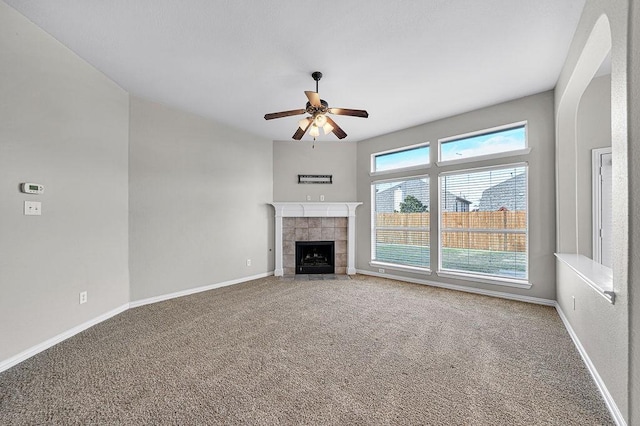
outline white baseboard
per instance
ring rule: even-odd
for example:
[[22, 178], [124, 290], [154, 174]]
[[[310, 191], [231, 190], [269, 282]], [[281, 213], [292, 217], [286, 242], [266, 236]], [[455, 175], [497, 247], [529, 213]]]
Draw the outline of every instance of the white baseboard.
[[141, 300], [128, 303], [123, 305], [53, 337], [22, 352], [5, 360], [0, 361], [0, 373], [37, 354], [97, 324], [106, 320], [131, 308], [166, 300], [213, 289], [241, 283], [273, 275], [273, 271], [261, 274], [246, 277], [182, 291]]
[[559, 304], [556, 302], [555, 306], [558, 313], [584, 362], [599, 390], [615, 422], [619, 426], [626, 426], [626, 423], [612, 396], [609, 392], [604, 382], [597, 371], [595, 366], [590, 359], [586, 351], [561, 308]]
[[270, 276], [274, 274], [273, 271], [252, 276], [245, 277], [223, 282], [199, 287], [153, 297], [130, 302], [128, 307], [132, 308], [167, 300], [193, 294], [210, 290], [223, 287], [237, 284]]
[[30, 348], [12, 357], [2, 361], [0, 361], [0, 373], [37, 354], [73, 336], [97, 324], [125, 311], [129, 308], [129, 304], [125, 304], [121, 306], [105, 313], [84, 323], [74, 327], [49, 339]]
[[[552, 300], [468, 287], [425, 280], [385, 274], [364, 270], [355, 271], [360, 274], [392, 279], [396, 280], [489, 296], [555, 307], [568, 332], [594, 380], [614, 420], [618, 426], [626, 426], [626, 423], [614, 400], [563, 312], [557, 302]], [[128, 309], [175, 298], [271, 276], [273, 271], [251, 276], [158, 296], [131, 302], [123, 305], [55, 336], [16, 355], [0, 362], [0, 373], [41, 352], [93, 326], [125, 311]]]
[[556, 306], [555, 300], [534, 297], [514, 294], [504, 292], [474, 288], [465, 286], [444, 283], [421, 279], [411, 278], [384, 273], [384, 274], [371, 271], [358, 269], [356, 273], [367, 275], [391, 279], [425, 285], [453, 290], [477, 294], [500, 298], [519, 301], [548, 306]]

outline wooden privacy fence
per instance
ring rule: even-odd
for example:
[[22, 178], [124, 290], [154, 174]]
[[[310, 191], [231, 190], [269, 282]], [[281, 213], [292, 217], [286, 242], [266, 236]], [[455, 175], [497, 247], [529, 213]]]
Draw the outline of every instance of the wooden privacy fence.
[[[526, 252], [526, 233], [513, 233], [513, 231], [525, 231], [527, 226], [527, 216], [525, 211], [482, 211], [480, 212], [446, 212], [442, 214], [441, 222], [442, 236], [442, 247], [500, 251]], [[376, 213], [376, 227], [411, 228], [425, 228], [427, 231], [405, 230], [399, 232], [395, 230], [378, 230], [376, 239], [377, 243], [416, 245], [428, 245], [430, 224], [430, 213]]]

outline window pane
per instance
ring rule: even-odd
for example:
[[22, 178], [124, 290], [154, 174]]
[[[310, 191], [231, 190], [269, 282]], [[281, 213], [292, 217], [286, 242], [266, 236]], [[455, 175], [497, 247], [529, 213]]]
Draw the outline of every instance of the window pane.
[[399, 169], [424, 165], [429, 164], [429, 146], [422, 146], [415, 148], [378, 155], [375, 156], [374, 165], [374, 172]]
[[525, 167], [509, 167], [507, 168], [448, 175], [441, 177], [441, 269], [447, 270], [523, 279], [527, 278], [527, 176]]
[[443, 232], [442, 241], [442, 269], [453, 270], [471, 273], [478, 273], [504, 277], [526, 279], [527, 273], [526, 234], [488, 233], [460, 232]]
[[422, 267], [429, 267], [430, 252], [429, 245], [429, 232], [405, 231], [379, 230], [376, 234], [376, 260], [383, 262]]
[[428, 268], [430, 260], [429, 241], [429, 182], [427, 177], [374, 184], [375, 198], [373, 260], [390, 263]]
[[512, 151], [526, 148], [526, 133], [525, 126], [521, 126], [513, 128], [459, 139], [450, 140], [440, 143], [440, 161], [446, 161]]

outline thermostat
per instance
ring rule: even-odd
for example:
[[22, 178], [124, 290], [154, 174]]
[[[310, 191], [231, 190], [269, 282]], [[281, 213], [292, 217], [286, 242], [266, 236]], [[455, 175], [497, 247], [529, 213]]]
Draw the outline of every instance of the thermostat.
[[40, 184], [32, 183], [22, 183], [20, 187], [20, 188], [23, 193], [32, 194], [43, 194], [44, 190], [44, 186]]

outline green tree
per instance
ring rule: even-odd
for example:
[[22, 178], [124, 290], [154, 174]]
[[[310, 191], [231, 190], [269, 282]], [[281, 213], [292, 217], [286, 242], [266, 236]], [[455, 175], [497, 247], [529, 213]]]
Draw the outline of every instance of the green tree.
[[427, 211], [427, 207], [422, 202], [412, 195], [408, 195], [404, 200], [405, 201], [400, 203], [400, 213], [419, 213]]

